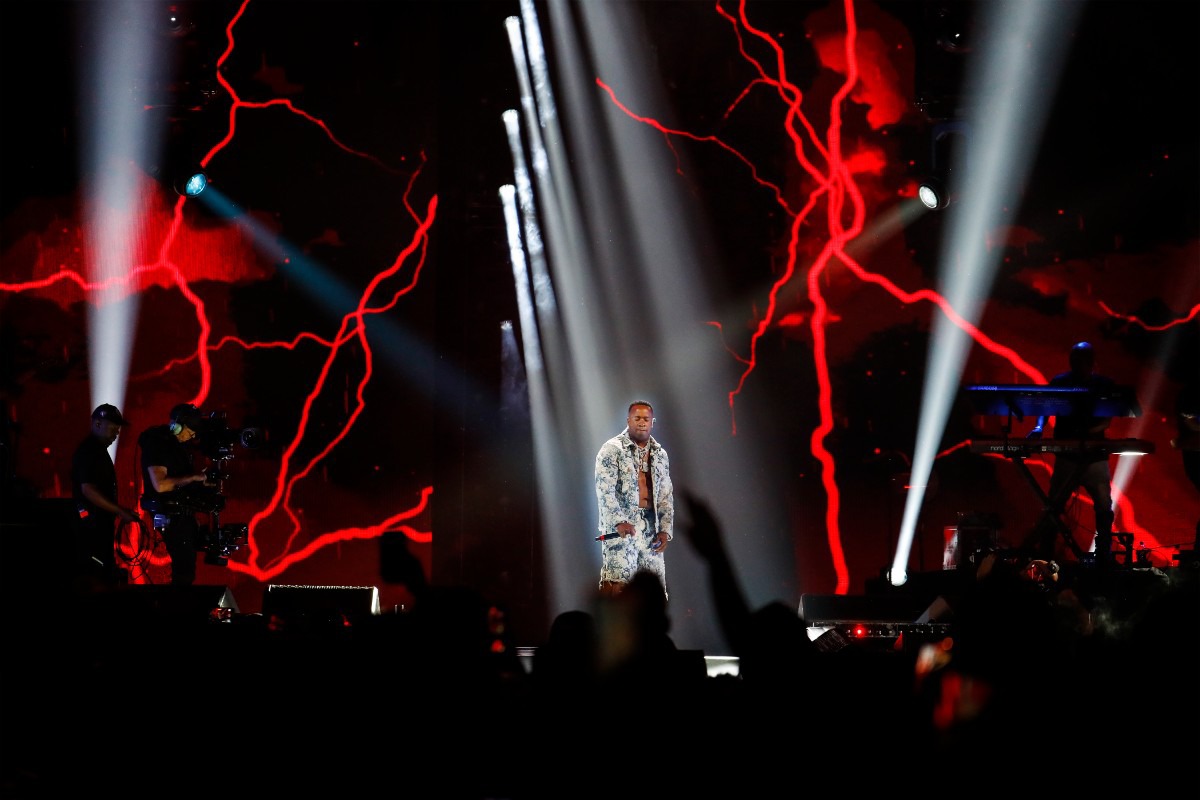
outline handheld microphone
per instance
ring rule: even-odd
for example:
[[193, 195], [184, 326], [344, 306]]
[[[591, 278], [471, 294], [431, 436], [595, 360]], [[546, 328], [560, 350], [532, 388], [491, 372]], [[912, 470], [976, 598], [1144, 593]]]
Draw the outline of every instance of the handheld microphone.
[[605, 534], [595, 537], [595, 541], [603, 541], [612, 539], [616, 538], [620, 538], [621, 534], [616, 532]]

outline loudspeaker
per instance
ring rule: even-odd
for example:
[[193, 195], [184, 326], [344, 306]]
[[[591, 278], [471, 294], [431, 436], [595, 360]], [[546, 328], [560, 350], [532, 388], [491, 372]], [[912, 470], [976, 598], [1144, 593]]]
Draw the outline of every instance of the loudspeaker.
[[341, 627], [354, 624], [366, 617], [380, 614], [378, 587], [370, 586], [268, 585], [264, 593], [262, 607], [263, 616], [273, 624], [296, 627], [326, 626]]

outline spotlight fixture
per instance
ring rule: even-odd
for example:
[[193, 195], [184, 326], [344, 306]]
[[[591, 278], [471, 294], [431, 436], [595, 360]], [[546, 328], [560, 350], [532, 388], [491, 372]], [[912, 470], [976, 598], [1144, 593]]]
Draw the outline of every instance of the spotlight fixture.
[[195, 197], [202, 193], [208, 185], [207, 175], [198, 166], [193, 169], [178, 173], [172, 180], [172, 186], [176, 193], [185, 197]]
[[195, 197], [204, 192], [209, 182], [202, 158], [204, 151], [202, 143], [216, 141], [216, 135], [209, 133], [206, 116], [197, 112], [181, 112], [172, 106], [147, 107], [145, 125], [152, 130], [162, 130], [164, 137], [163, 146], [152, 153], [153, 158], [146, 161], [144, 170], [164, 187], [168, 187], [178, 195], [188, 198]]
[[922, 179], [918, 189], [918, 197], [924, 206], [932, 210], [938, 210], [946, 208], [950, 202], [949, 194], [941, 180], [933, 176]]
[[[200, 163], [185, 155], [168, 154], [148, 164], [146, 172], [165, 187], [169, 187], [178, 195], [188, 198], [196, 197], [205, 191], [209, 183], [209, 178]], [[174, 150], [191, 148], [182, 148], [169, 144], [168, 149]]]
[[918, 197], [925, 206], [932, 210], [941, 210], [950, 205], [957, 196], [962, 181], [961, 166], [965, 160], [965, 149], [969, 134], [968, 124], [960, 120], [951, 120], [937, 123], [932, 130], [931, 146], [930, 173], [921, 179], [918, 189]]

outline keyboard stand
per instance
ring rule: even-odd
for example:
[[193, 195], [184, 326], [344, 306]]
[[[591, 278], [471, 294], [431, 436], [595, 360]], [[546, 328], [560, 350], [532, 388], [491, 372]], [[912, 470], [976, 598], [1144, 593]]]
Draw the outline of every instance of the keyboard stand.
[[[1049, 497], [1025, 463], [1025, 456], [1018, 453], [1009, 455], [1043, 504], [1041, 514], [1023, 545], [1024, 549], [1039, 551], [1048, 543], [1052, 552], [1052, 542], [1044, 541], [1053, 538], [1053, 534], [1047, 535], [1043, 533], [1048, 524], [1053, 526], [1062, 537], [1064, 542], [1080, 562], [1084, 559], [1085, 552], [1075, 540], [1071, 530], [1061, 518], [1067, 501], [1073, 493], [1075, 481], [1086, 467], [1086, 462], [1081, 461], [1076, 464], [1074, 471], [1057, 496]], [[1051, 552], [1044, 554], [1050, 557]]]
[[[1053, 525], [1069, 548], [1080, 561], [1084, 560], [1086, 553], [1075, 541], [1070, 529], [1061, 518], [1068, 499], [1074, 491], [1075, 482], [1086, 468], [1086, 462], [1078, 461], [1075, 474], [1064, 485], [1063, 496], [1048, 497], [1025, 463], [1026, 453], [1018, 448], [1010, 451], [1009, 444], [1013, 418], [1022, 421], [1026, 416], [1051, 417], [1136, 417], [1142, 415], [1133, 388], [1128, 386], [1113, 386], [1102, 390], [1086, 387], [1021, 384], [967, 386], [965, 391], [976, 414], [1007, 417], [999, 450], [1016, 465], [1043, 504], [1042, 514], [1023, 544], [1023, 548], [1030, 549], [1053, 544], [1052, 535], [1048, 537], [1044, 532], [1048, 525]], [[1126, 553], [1132, 554], [1132, 538], [1122, 539], [1123, 534], [1114, 534], [1112, 538], [1096, 549], [1111, 556], [1113, 538], [1126, 547]], [[1130, 445], [1137, 445], [1139, 454], [1154, 452], [1153, 442], [1130, 440]], [[1085, 452], [1089, 443], [1081, 440], [1071, 451]], [[1114, 451], [1102, 449], [1106, 455]]]

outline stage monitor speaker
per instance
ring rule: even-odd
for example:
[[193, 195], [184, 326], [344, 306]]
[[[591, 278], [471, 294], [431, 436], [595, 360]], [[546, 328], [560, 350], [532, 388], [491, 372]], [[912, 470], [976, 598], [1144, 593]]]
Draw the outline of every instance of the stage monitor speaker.
[[380, 614], [378, 587], [370, 586], [275, 585], [268, 585], [264, 593], [262, 606], [263, 616], [269, 620], [273, 618], [285, 625], [298, 625], [302, 627], [341, 626], [353, 625], [366, 617]]

